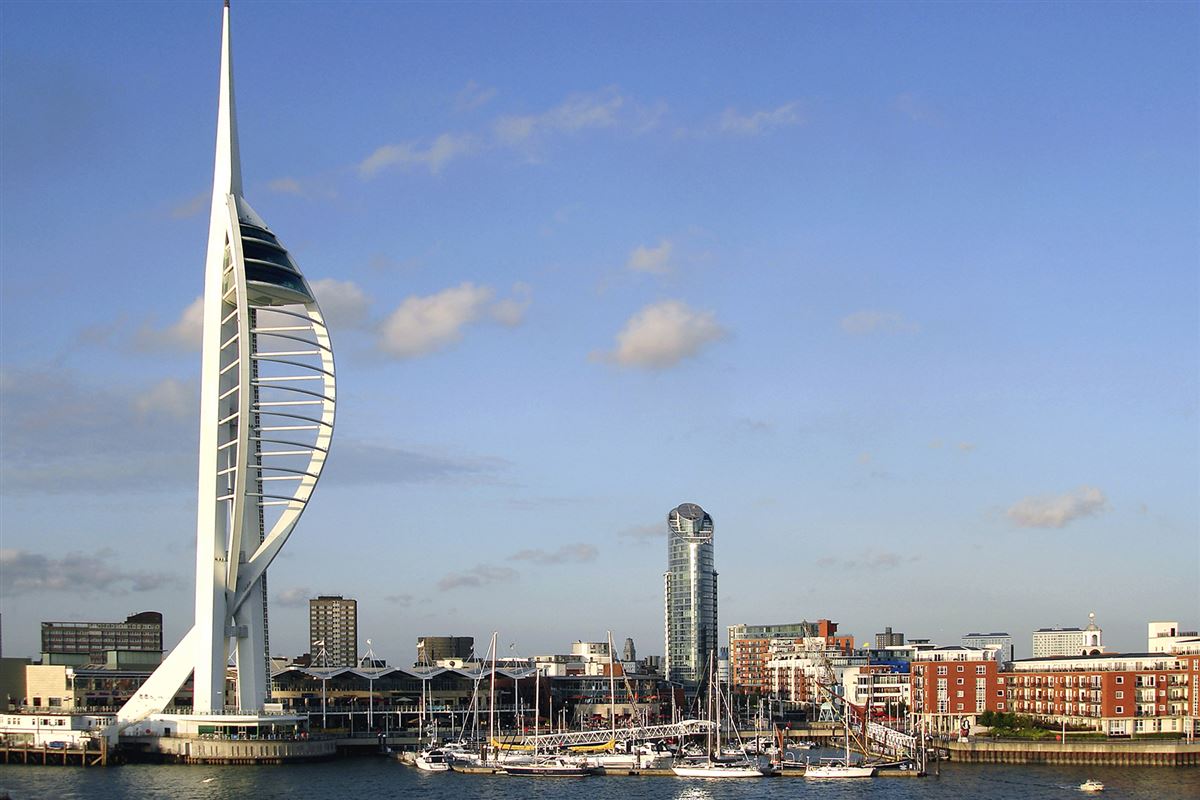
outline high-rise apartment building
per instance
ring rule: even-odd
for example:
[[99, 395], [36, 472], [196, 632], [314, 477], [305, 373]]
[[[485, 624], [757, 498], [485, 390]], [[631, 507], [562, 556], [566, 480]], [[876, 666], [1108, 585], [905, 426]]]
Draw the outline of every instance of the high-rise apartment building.
[[684, 502], [668, 514], [668, 568], [664, 575], [665, 621], [665, 672], [668, 680], [691, 686], [700, 685], [709, 667], [710, 658], [715, 661], [718, 642], [717, 573], [714, 568], [713, 541], [714, 526], [712, 517], [698, 505]]
[[310, 649], [314, 666], [327, 666], [319, 655], [324, 648], [328, 666], [357, 666], [357, 601], [339, 596], [319, 596], [310, 600]]

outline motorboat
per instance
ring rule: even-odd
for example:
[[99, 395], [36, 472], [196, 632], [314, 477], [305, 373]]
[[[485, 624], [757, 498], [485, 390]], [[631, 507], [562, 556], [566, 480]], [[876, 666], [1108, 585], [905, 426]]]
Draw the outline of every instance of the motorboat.
[[1088, 779], [1078, 787], [1081, 791], [1094, 793], [1104, 791], [1105, 787], [1103, 783], [1094, 779]]
[[672, 771], [676, 776], [694, 778], [759, 778], [765, 776], [762, 768], [748, 759], [729, 761], [710, 759], [697, 761], [686, 761], [671, 767]]
[[503, 769], [505, 774], [517, 776], [558, 777], [580, 777], [592, 774], [591, 768], [584, 762], [560, 756], [547, 756], [522, 764], [506, 764]]
[[442, 772], [450, 770], [450, 764], [445, 752], [440, 748], [429, 748], [418, 753], [415, 759], [415, 764], [418, 769], [429, 772]]
[[839, 759], [824, 759], [819, 763], [810, 763], [806, 765], [804, 776], [810, 778], [828, 779], [833, 778], [867, 778], [875, 776], [877, 770], [871, 766], [862, 766], [849, 764]]

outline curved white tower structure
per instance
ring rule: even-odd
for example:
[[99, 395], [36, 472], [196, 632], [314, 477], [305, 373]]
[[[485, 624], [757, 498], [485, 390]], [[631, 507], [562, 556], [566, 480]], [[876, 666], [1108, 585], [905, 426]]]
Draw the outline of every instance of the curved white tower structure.
[[[193, 628], [118, 715], [118, 728], [162, 711], [192, 674], [195, 715], [260, 714], [270, 690], [266, 570], [290, 535], [305, 508], [323, 468], [333, 430], [335, 403], [334, 362], [327, 329], [315, 298], [288, 251], [243, 198], [232, 78], [229, 0], [224, 7], [215, 169], [205, 272], [197, 530], [195, 619]], [[236, 674], [236, 701], [226, 708], [226, 669], [232, 656]]]

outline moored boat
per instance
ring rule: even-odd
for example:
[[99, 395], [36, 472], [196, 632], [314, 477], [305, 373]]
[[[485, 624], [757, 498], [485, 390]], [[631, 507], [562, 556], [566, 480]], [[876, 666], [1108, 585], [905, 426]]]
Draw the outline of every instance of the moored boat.
[[450, 770], [450, 764], [443, 750], [439, 748], [431, 748], [419, 752], [415, 760], [415, 764], [418, 769], [429, 772], [442, 772]]
[[506, 764], [503, 770], [505, 774], [519, 776], [562, 777], [580, 777], [592, 774], [592, 770], [586, 764], [576, 760], [557, 756], [550, 756], [536, 759], [528, 763], [520, 764]]

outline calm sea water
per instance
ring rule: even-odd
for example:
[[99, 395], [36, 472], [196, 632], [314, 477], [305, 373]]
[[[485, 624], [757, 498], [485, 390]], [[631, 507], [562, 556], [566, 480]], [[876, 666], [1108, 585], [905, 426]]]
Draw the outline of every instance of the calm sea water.
[[454, 800], [776, 800], [907, 799], [1084, 798], [1077, 785], [1091, 776], [1107, 784], [1102, 798], [1200, 799], [1200, 768], [1157, 768], [942, 765], [941, 775], [924, 778], [881, 778], [817, 783], [800, 778], [710, 781], [660, 777], [526, 778], [452, 773], [426, 774], [383, 758], [364, 757], [314, 764], [262, 767], [129, 765], [111, 768], [0, 766], [0, 790], [6, 790], [14, 800], [46, 799], [79, 800], [214, 800], [218, 798], [248, 798], [252, 800], [320, 800], [327, 798]]

